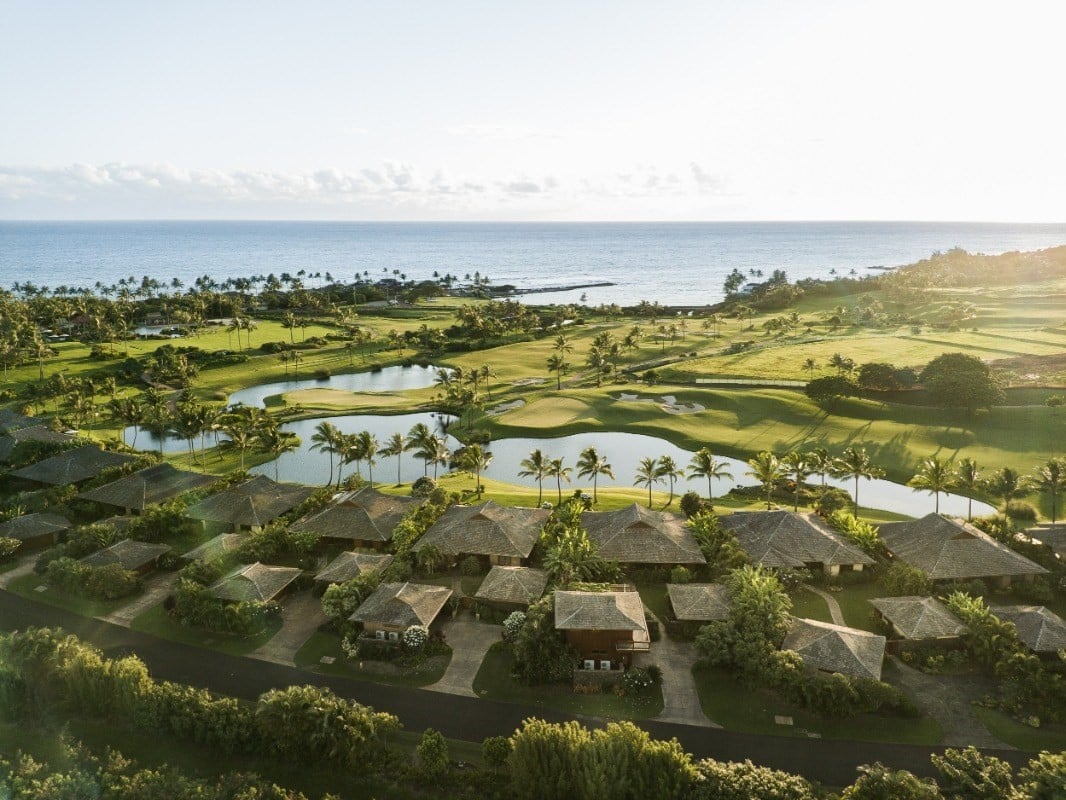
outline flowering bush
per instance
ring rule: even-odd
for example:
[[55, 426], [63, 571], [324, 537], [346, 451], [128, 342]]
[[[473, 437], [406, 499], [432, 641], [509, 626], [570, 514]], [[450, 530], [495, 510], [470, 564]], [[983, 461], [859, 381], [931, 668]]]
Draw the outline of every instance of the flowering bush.
[[429, 638], [429, 632], [427, 628], [421, 625], [412, 625], [404, 631], [402, 638], [404, 647], [409, 650], [418, 650], [424, 647]]
[[341, 644], [341, 648], [345, 655], [350, 660], [356, 660], [359, 656], [359, 644], [357, 635], [348, 634], [344, 637]]
[[527, 617], [525, 613], [521, 611], [514, 611], [503, 620], [503, 624], [505, 632], [505, 638], [509, 640], [515, 636], [524, 625]]
[[647, 670], [639, 668], [631, 668], [625, 672], [622, 681], [622, 688], [626, 694], [638, 694], [648, 689], [654, 684], [654, 680], [652, 676]]

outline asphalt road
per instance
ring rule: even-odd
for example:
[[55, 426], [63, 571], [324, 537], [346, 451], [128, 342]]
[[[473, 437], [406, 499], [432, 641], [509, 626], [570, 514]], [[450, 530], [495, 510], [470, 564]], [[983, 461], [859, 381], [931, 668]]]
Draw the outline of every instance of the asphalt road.
[[[169, 641], [31, 601], [6, 591], [0, 591], [0, 630], [14, 630], [34, 626], [61, 627], [93, 643], [112, 656], [137, 654], [157, 678], [199, 686], [220, 694], [252, 700], [269, 690], [298, 683], [330, 687], [336, 694], [397, 715], [407, 730], [420, 731], [431, 726], [451, 738], [478, 742], [492, 735], [509, 735], [529, 716], [557, 722], [575, 718], [593, 726], [599, 722], [543, 709], [323, 675], [258, 660], [243, 658]], [[657, 739], [677, 738], [684, 748], [697, 757], [731, 761], [749, 759], [758, 764], [802, 775], [829, 785], [842, 786], [854, 781], [857, 766], [877, 761], [894, 768], [904, 768], [921, 775], [933, 774], [928, 755], [943, 749], [912, 745], [754, 735], [647, 720], [638, 723]], [[984, 750], [1019, 767], [1031, 756], [1015, 751]]]

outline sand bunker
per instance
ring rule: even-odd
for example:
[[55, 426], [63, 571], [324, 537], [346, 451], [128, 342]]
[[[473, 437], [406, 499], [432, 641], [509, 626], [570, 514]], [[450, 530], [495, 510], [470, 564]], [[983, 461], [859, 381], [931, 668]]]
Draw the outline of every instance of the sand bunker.
[[526, 403], [524, 399], [517, 399], [510, 402], [496, 406], [486, 411], [487, 415], [492, 416], [497, 416], [512, 410], [523, 407]]
[[621, 393], [617, 399], [618, 402], [636, 402], [657, 404], [665, 413], [676, 414], [685, 414], [696, 413], [705, 410], [705, 406], [697, 403], [682, 404], [678, 403], [676, 397], [672, 395], [667, 395], [659, 397], [644, 397], [634, 394]]
[[547, 380], [545, 378], [531, 377], [514, 381], [512, 385], [517, 387], [526, 386], [532, 386], [544, 384]]

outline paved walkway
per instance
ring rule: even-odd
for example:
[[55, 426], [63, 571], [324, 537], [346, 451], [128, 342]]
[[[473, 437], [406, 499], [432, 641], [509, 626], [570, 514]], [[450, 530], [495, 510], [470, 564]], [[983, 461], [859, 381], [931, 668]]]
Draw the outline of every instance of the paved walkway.
[[963, 746], [973, 745], [979, 748], [1011, 748], [990, 733], [974, 712], [972, 702], [982, 696], [988, 689], [983, 679], [972, 675], [930, 675], [908, 666], [894, 656], [888, 656], [893, 668], [890, 681], [904, 691], [921, 710], [938, 721], [943, 729], [944, 736], [942, 744], [946, 746]]
[[314, 597], [310, 591], [306, 591], [282, 600], [282, 627], [272, 638], [248, 655], [253, 658], [289, 666], [294, 665], [294, 657], [297, 652], [326, 619], [321, 607], [321, 598]]
[[660, 641], [653, 643], [649, 659], [658, 664], [662, 671], [662, 690], [664, 702], [664, 709], [655, 719], [662, 721], [704, 727], [721, 728], [703, 714], [692, 672], [692, 667], [697, 657], [694, 643], [674, 641], [664, 634]]
[[483, 623], [476, 620], [473, 614], [463, 613], [444, 624], [445, 641], [452, 647], [452, 656], [446, 671], [439, 681], [423, 688], [430, 691], [473, 697], [477, 696], [473, 689], [473, 681], [491, 645], [501, 640], [502, 626]]
[[168, 572], [154, 575], [146, 580], [144, 592], [128, 604], [100, 618], [108, 622], [129, 628], [134, 618], [163, 601], [170, 592], [172, 587], [177, 580], [178, 572]]
[[0, 574], [0, 588], [6, 588], [12, 582], [33, 572], [33, 568], [36, 562], [37, 554], [31, 553], [21, 558], [17, 566], [7, 571]]
[[847, 625], [838, 601], [829, 593], [808, 584], [806, 588], [810, 591], [819, 596], [826, 602], [832, 620], [834, 624], [845, 626]]

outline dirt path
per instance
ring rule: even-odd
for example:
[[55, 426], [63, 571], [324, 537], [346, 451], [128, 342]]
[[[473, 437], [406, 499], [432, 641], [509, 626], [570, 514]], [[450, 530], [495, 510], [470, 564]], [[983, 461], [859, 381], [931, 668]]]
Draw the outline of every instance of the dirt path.
[[313, 596], [308, 590], [290, 597], [282, 601], [282, 627], [271, 639], [249, 654], [250, 657], [283, 665], [293, 665], [295, 654], [326, 619], [321, 607], [321, 600]]
[[664, 702], [664, 709], [655, 719], [662, 721], [702, 727], [721, 728], [703, 714], [692, 671], [692, 667], [697, 657], [694, 643], [675, 641], [664, 635], [658, 642], [653, 643], [648, 659], [652, 663], [658, 664], [662, 671], [662, 690]]
[[423, 688], [430, 691], [473, 697], [477, 696], [473, 689], [473, 681], [491, 645], [501, 640], [502, 626], [478, 622], [472, 614], [464, 613], [444, 625], [445, 640], [452, 649], [452, 656], [446, 671], [439, 681]]
[[163, 601], [169, 593], [178, 576], [176, 571], [154, 575], [146, 580], [144, 592], [138, 596], [130, 603], [99, 619], [129, 628], [134, 618]]
[[838, 601], [829, 593], [809, 585], [804, 586], [810, 591], [819, 596], [826, 602], [832, 620], [834, 624], [845, 626], [847, 625]]

